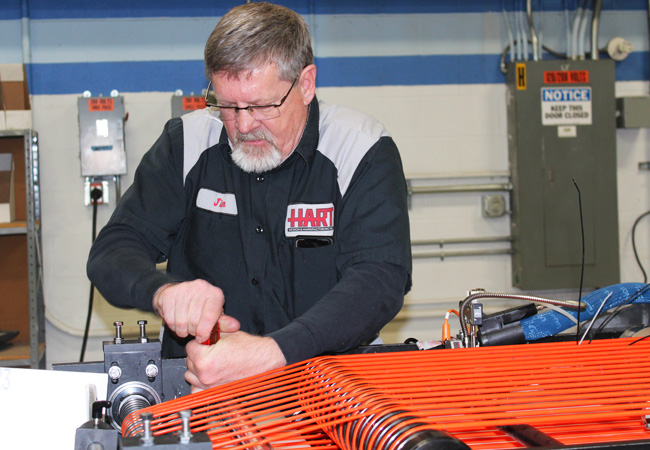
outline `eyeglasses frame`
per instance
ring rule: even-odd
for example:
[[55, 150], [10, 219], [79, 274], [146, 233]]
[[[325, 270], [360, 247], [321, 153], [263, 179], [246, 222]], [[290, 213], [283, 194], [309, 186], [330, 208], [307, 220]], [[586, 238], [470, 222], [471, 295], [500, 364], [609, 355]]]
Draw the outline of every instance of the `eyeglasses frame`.
[[[211, 79], [206, 90], [205, 99], [204, 98], [206, 107], [209, 107], [221, 109], [229, 109], [235, 111], [235, 118], [237, 112], [245, 110], [252, 114], [252, 110], [253, 111], [257, 109], [268, 108], [272, 107], [277, 108], [281, 107], [288, 97], [296, 83], [300, 77], [296, 77], [293, 81], [288, 91], [283, 97], [278, 104], [260, 105], [250, 105], [246, 107], [230, 106], [221, 106], [216, 103], [209, 102], [209, 94], [212, 81]], [[264, 120], [271, 120], [269, 119], [261, 119]], [[273, 118], [280, 117], [277, 116]]]

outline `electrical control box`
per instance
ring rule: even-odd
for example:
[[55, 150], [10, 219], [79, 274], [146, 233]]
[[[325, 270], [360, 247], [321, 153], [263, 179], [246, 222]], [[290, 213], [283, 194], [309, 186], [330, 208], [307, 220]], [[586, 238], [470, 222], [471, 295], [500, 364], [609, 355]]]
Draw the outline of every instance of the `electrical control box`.
[[509, 158], [513, 189], [511, 196], [512, 217], [511, 226], [513, 241], [512, 271], [513, 285], [522, 289], [534, 290], [576, 288], [580, 286], [583, 247], [582, 230], [584, 230], [584, 287], [595, 287], [616, 284], [620, 279], [617, 192], [615, 72], [614, 62], [610, 60], [595, 60], [561, 61], [527, 61], [509, 64], [507, 78], [507, 105]]
[[621, 97], [616, 99], [617, 105], [617, 126], [620, 128], [633, 128], [650, 127], [650, 96], [639, 96], [637, 97]]
[[78, 99], [80, 151], [81, 163], [81, 176], [86, 177], [114, 176], [127, 174], [124, 132], [124, 124], [125, 116], [124, 99], [121, 95], [114, 97], [82, 97]]

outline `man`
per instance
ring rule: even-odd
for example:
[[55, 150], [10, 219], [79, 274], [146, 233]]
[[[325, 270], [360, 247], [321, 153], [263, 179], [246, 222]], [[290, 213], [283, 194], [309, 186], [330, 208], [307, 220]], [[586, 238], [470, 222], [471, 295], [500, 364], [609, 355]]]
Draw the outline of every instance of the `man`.
[[[370, 117], [351, 110], [319, 103], [315, 96], [316, 71], [307, 26], [299, 15], [285, 7], [264, 3], [252, 3], [235, 7], [220, 20], [205, 47], [206, 74], [212, 84], [218, 109], [211, 107], [169, 121], [159, 139], [142, 159], [132, 184], [91, 248], [87, 274], [109, 302], [117, 306], [156, 311], [167, 326], [162, 348], [166, 356], [187, 355], [186, 380], [199, 390], [297, 362], [322, 353], [346, 351], [370, 339], [396, 315], [411, 284], [411, 259], [405, 181], [397, 148], [383, 126]], [[202, 345], [217, 322], [222, 336], [215, 345]], [[167, 273], [155, 270], [155, 263], [167, 260]]]

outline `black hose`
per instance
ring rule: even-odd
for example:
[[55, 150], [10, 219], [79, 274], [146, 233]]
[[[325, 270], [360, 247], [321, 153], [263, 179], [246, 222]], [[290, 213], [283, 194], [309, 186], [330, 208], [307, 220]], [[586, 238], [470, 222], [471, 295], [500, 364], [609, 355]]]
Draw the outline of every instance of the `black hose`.
[[[584, 277], [585, 259], [585, 236], [584, 232], [583, 211], [581, 199], [581, 192], [575, 179], [572, 179], [573, 182], [578, 194], [578, 201], [580, 222], [581, 234], [582, 249], [581, 256], [581, 264], [580, 281], [579, 292], [578, 305], [581, 306], [582, 302], [582, 294]], [[579, 344], [580, 320], [580, 314], [581, 310], [579, 306], [577, 313], [576, 334], [576, 343]]]
[[[500, 69], [503, 74], [507, 74], [506, 61], [508, 51], [509, 52], [511, 44], [507, 44], [501, 54], [500, 63]], [[567, 54], [556, 51], [542, 44], [542, 49], [553, 56], [559, 59], [567, 59]], [[542, 58], [540, 54], [540, 61]], [[591, 55], [589, 53], [587, 56]]]
[[[94, 294], [94, 285], [91, 281], [90, 289], [88, 309], [81, 350], [79, 362], [83, 362], [85, 355], [86, 346], [88, 341], [90, 324], [93, 306]], [[93, 188], [90, 193], [91, 201], [93, 208], [92, 231], [92, 241], [93, 243], [96, 237], [97, 215], [97, 201], [102, 198], [103, 193], [99, 188]]]
[[632, 245], [635, 258], [640, 269], [643, 275], [643, 282], [647, 284], [647, 275], [645, 270], [640, 260], [637, 249], [636, 244], [635, 233], [636, 235], [636, 229], [638, 224], [642, 218], [650, 214], [650, 211], [647, 211], [639, 216], [635, 221], [633, 225], [631, 235], [632, 233]]

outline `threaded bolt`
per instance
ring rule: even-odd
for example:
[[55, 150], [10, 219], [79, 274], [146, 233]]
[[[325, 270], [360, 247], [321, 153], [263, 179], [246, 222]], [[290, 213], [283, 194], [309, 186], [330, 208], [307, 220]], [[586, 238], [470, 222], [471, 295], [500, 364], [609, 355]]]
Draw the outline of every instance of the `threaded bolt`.
[[146, 327], [147, 321], [145, 320], [138, 320], [138, 324], [140, 328], [140, 336], [139, 338], [141, 343], [145, 343], [148, 342], [148, 338], [146, 334], [145, 325]]
[[117, 344], [123, 344], [122, 331], [123, 322], [121, 321], [116, 321], [115, 320], [114, 325], [116, 329], [116, 335], [114, 339], [114, 343]]
[[153, 414], [149, 412], [139, 414], [143, 424], [143, 437], [141, 438], [141, 442], [143, 446], [154, 446], [154, 440], [153, 435], [151, 431], [151, 422], [153, 418]]
[[191, 439], [193, 435], [191, 434], [190, 425], [190, 418], [192, 414], [192, 410], [183, 410], [179, 412], [179, 416], [182, 422], [182, 431], [179, 437], [180, 443], [185, 444], [189, 444]]

